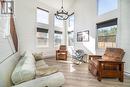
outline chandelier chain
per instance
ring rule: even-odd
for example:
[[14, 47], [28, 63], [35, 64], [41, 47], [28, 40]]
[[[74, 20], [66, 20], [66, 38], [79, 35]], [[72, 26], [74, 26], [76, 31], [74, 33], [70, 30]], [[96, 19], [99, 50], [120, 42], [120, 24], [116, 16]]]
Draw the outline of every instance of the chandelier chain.
[[62, 1], [62, 5], [60, 10], [55, 13], [56, 18], [60, 20], [67, 20], [73, 13], [72, 14], [68, 14], [67, 10], [66, 12], [65, 9], [63, 7], [63, 3], [64, 5], [63, 0]]
[[63, 6], [63, 0], [62, 1], [62, 8]]

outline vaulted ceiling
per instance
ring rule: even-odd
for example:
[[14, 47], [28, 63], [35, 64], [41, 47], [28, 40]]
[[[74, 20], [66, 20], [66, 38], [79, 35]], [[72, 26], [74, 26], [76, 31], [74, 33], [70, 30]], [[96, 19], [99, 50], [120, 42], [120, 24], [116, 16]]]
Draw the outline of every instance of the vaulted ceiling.
[[[42, 2], [49, 6], [50, 6], [56, 9], [60, 9], [60, 8], [62, 4], [62, 0], [39, 0]], [[67, 9], [71, 8], [71, 6], [77, 1], [75, 0], [63, 0], [63, 5], [65, 9]]]

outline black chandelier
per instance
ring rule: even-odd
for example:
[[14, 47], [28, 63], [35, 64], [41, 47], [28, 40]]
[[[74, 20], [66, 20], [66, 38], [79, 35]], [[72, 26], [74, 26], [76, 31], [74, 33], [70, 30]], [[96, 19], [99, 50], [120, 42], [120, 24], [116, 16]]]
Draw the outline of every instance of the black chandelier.
[[60, 20], [67, 20], [69, 17], [70, 16], [75, 13], [70, 14], [66, 11], [64, 10], [63, 5], [63, 0], [62, 1], [62, 6], [60, 10], [55, 13], [56, 18]]

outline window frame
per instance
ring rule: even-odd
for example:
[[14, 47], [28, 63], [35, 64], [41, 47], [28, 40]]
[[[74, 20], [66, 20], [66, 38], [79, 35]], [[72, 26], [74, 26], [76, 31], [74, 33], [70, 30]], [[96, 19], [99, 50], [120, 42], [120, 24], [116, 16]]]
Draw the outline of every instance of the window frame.
[[[49, 30], [44, 28], [42, 28], [37, 27], [37, 34], [38, 32], [38, 28], [40, 29], [47, 30], [47, 43], [46, 41], [47, 45], [42, 44], [44, 45], [39, 45], [38, 42], [38, 38], [36, 34], [37, 42], [37, 47], [41, 47], [39, 48], [44, 47], [48, 47], [49, 45]], [[39, 30], [39, 32], [40, 32], [40, 31]], [[44, 31], [44, 33], [45, 33], [45, 32]]]
[[70, 33], [71, 35], [72, 33], [74, 38], [74, 30], [72, 31], [67, 31], [68, 38], [67, 42], [68, 42], [68, 46], [74, 46], [74, 40], [76, 39], [73, 38], [73, 43], [71, 43], [73, 44], [69, 43], [69, 40], [72, 38], [69, 37]]
[[75, 21], [75, 17], [74, 13], [72, 13], [68, 20], [68, 26], [71, 27], [71, 20], [70, 22], [71, 18], [72, 17], [73, 17], [73, 21], [74, 23], [73, 27], [74, 29]]
[[[55, 47], [60, 46], [58, 45], [62, 44], [63, 38], [63, 32], [58, 30], [54, 30], [54, 48]], [[55, 39], [55, 34], [58, 34], [58, 33], [55, 32], [59, 32], [60, 35], [61, 33], [62, 38], [61, 36], [61, 43], [60, 44], [56, 45], [55, 42], [56, 44]]]
[[[68, 22], [67, 35], [67, 45], [69, 46], [74, 46], [74, 44], [76, 38], [74, 38], [75, 34], [75, 16], [74, 11], [71, 16], [68, 18]], [[73, 31], [73, 43], [71, 44], [69, 44], [69, 39], [70, 41], [69, 37], [69, 33], [72, 33]], [[71, 23], [71, 17], [73, 17], [73, 26], [71, 26], [72, 21]], [[72, 28], [73, 28], [72, 30], [68, 30]], [[73, 45], [72, 45], [72, 44], [73, 44]]]
[[[96, 24], [96, 36], [97, 38], [96, 38], [96, 48], [100, 50], [105, 50], [106, 48], [100, 48], [98, 47], [98, 29], [99, 27], [97, 26], [98, 24], [103, 24], [103, 23], [111, 22], [111, 21], [116, 21], [116, 23], [114, 23], [113, 25], [105, 26], [105, 27], [111, 27], [111, 26], [115, 26], [116, 25], [117, 26], [117, 31], [116, 31], [116, 41], [115, 43], [117, 48], [117, 43], [118, 41], [117, 41], [117, 35], [118, 35], [118, 18], [114, 18], [114, 19], [107, 20]], [[101, 27], [100, 27], [101, 28]], [[102, 28], [103, 28], [103, 27]]]

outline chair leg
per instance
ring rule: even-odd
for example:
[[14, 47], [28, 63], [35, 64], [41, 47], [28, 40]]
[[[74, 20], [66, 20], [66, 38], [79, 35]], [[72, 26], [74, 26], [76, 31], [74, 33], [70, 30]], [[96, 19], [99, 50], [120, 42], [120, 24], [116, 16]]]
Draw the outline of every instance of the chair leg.
[[122, 82], [124, 81], [124, 74], [123, 76], [124, 70], [124, 64], [123, 63], [119, 65], [120, 73], [119, 81]]
[[122, 74], [121, 72], [119, 79], [120, 82], [123, 82], [124, 80], [123, 72]]
[[123, 82], [124, 81], [122, 77], [120, 77], [119, 80], [121, 82]]
[[97, 76], [98, 81], [101, 81], [102, 77], [102, 67], [100, 62], [99, 61], [98, 73], [98, 78]]
[[101, 75], [98, 74], [97, 80], [100, 81], [101, 81]]

